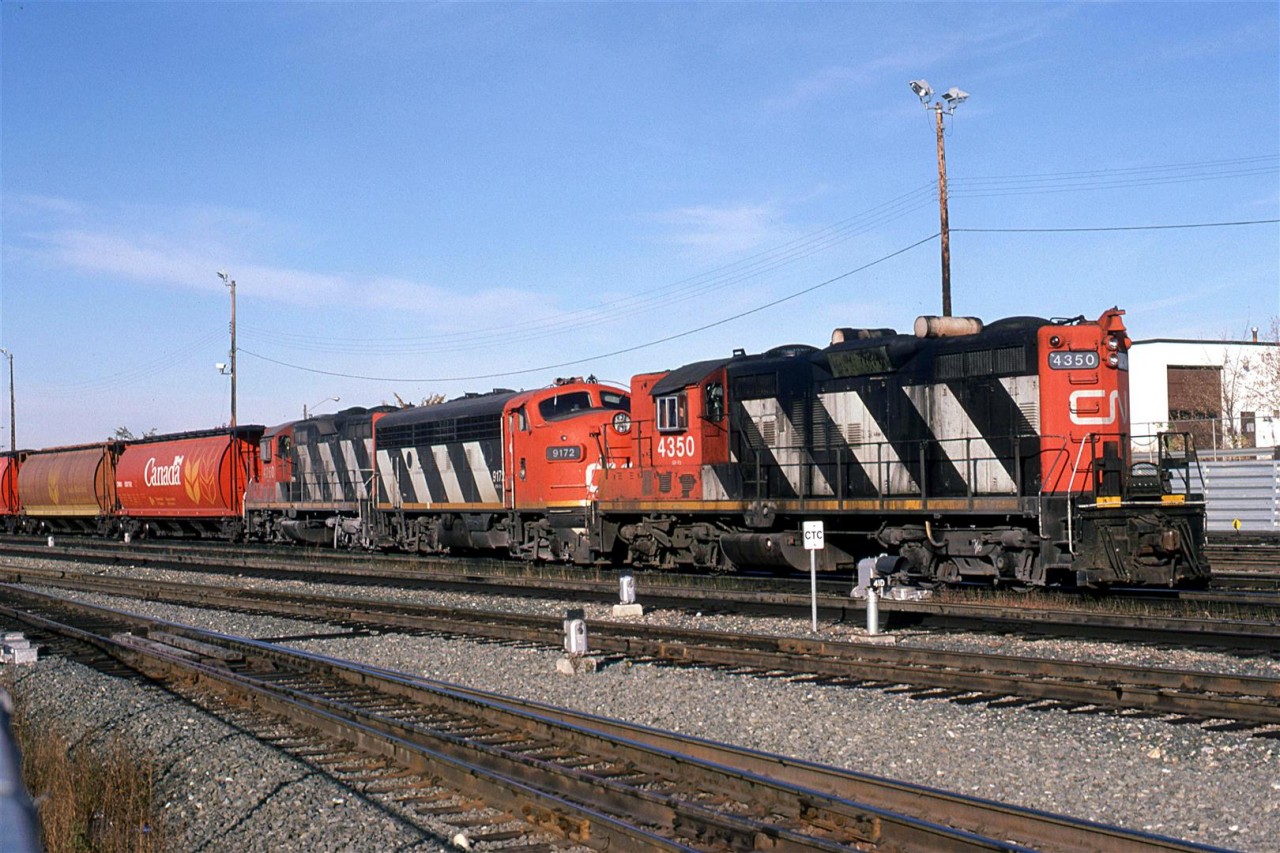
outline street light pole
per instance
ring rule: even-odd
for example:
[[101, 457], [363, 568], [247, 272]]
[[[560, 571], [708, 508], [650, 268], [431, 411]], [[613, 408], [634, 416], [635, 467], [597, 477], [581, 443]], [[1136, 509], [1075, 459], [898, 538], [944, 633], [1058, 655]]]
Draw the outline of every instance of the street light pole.
[[2, 354], [8, 359], [9, 365], [10, 428], [11, 438], [11, 452], [16, 454], [16, 417], [14, 383], [14, 357], [12, 352], [4, 348], [0, 348], [0, 354]]
[[217, 274], [230, 289], [231, 308], [230, 321], [230, 354], [231, 400], [231, 414], [230, 427], [234, 433], [237, 425], [237, 392], [236, 381], [237, 377], [236, 364], [236, 284], [235, 280], [230, 278], [226, 272], [221, 271]]
[[233, 504], [239, 507], [239, 513], [243, 515], [244, 509], [239, 483], [239, 469], [242, 464], [236, 433], [237, 428], [236, 313], [236, 283], [224, 270], [216, 273], [230, 289], [231, 304], [230, 325], [230, 366], [231, 388], [231, 410], [229, 446], [233, 454], [233, 460], [231, 466], [231, 492]]
[[950, 260], [948, 202], [944, 139], [943, 114], [952, 115], [959, 104], [970, 96], [954, 86], [940, 97], [943, 99], [930, 105], [929, 100], [934, 92], [927, 82], [922, 79], [913, 81], [909, 84], [927, 110], [934, 110], [936, 117], [936, 125], [940, 220], [942, 294], [942, 316], [952, 316], [950, 277]]
[[[310, 409], [314, 409], [318, 406], [326, 402], [332, 401], [335, 402], [340, 402], [340, 397], [336, 396], [330, 396], [310, 406]], [[304, 403], [303, 410], [303, 419], [305, 420], [309, 417], [307, 404]]]

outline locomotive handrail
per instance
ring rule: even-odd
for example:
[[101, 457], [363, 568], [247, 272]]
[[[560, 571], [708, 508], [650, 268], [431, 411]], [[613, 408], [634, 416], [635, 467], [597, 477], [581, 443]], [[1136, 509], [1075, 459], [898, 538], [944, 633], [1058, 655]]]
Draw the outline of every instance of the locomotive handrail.
[[[1079, 467], [1084, 448], [1087, 443], [1091, 445], [1095, 434], [1090, 432], [1085, 434], [1080, 441], [1070, 480], [1068, 484], [1068, 495], [1072, 492], [1079, 471]], [[1073, 527], [1074, 513], [1073, 503], [1069, 497], [1066, 503], [1067, 551], [1074, 556], [1076, 553], [1074, 543]]]

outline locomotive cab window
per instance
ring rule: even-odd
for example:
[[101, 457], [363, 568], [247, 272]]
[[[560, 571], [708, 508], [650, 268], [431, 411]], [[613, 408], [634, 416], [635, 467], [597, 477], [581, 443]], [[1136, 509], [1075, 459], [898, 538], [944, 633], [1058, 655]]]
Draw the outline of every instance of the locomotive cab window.
[[277, 442], [277, 456], [284, 458], [287, 457], [291, 449], [291, 442], [288, 435], [283, 435], [278, 437]]
[[600, 393], [601, 407], [607, 410], [615, 410], [630, 411], [630, 401], [627, 395], [609, 391], [602, 391]]
[[687, 429], [688, 423], [687, 395], [683, 393], [661, 397], [656, 400], [656, 414], [657, 428], [659, 432], [675, 432]]
[[272, 442], [270, 438], [265, 438], [260, 443], [260, 452], [262, 463], [270, 463], [272, 460]]

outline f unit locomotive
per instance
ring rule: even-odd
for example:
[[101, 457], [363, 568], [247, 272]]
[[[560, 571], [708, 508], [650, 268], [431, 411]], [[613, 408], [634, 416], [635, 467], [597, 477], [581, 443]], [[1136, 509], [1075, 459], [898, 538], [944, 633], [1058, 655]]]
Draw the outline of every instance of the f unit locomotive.
[[1151, 458], [1133, 459], [1128, 410], [1128, 337], [1118, 308], [1092, 321], [1013, 317], [985, 325], [972, 318], [919, 317], [912, 335], [885, 329], [836, 329], [829, 347], [788, 346], [636, 375], [629, 390], [592, 380], [566, 379], [533, 391], [497, 391], [430, 406], [357, 408], [266, 428], [257, 426], [0, 456], [0, 511], [10, 529], [91, 531], [108, 534], [220, 536], [423, 552], [496, 551], [526, 559], [723, 571], [756, 566], [806, 567], [802, 521], [824, 520], [823, 570], [851, 568], [860, 557], [888, 552], [902, 574], [930, 582], [981, 581], [1024, 585], [1191, 584], [1205, 581], [1204, 508], [1193, 446], [1186, 435], [1162, 434]]

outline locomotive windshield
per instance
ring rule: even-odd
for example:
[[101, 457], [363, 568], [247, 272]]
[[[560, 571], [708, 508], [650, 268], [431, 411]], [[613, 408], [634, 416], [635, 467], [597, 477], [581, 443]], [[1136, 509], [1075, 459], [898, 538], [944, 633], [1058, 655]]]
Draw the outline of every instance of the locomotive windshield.
[[539, 412], [544, 420], [552, 420], [594, 408], [629, 411], [629, 397], [622, 393], [601, 390], [599, 394], [600, 404], [594, 403], [590, 392], [586, 390], [557, 394], [539, 402]]
[[574, 391], [553, 396], [542, 400], [539, 404], [539, 413], [546, 420], [550, 420], [592, 408], [592, 403], [590, 393], [586, 391]]

